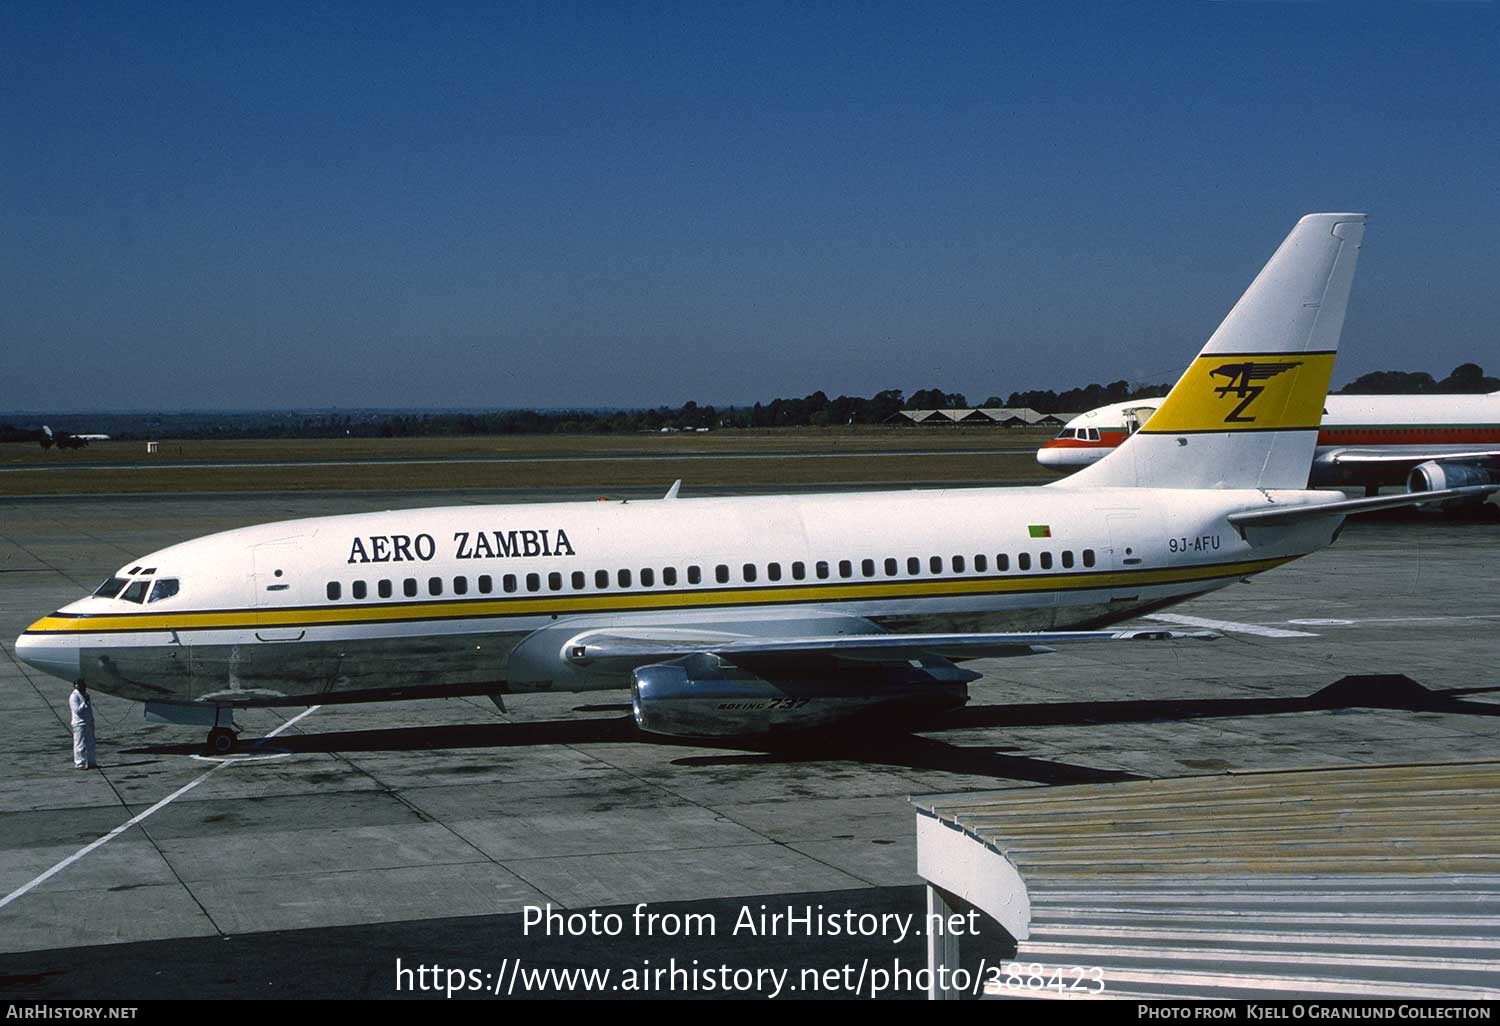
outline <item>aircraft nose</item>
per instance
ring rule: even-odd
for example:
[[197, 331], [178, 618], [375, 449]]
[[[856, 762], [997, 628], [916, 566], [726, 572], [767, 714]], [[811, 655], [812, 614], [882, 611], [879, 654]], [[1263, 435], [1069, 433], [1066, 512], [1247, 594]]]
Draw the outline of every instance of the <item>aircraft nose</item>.
[[1049, 467], [1059, 467], [1064, 465], [1064, 450], [1054, 447], [1050, 442], [1045, 444], [1037, 451], [1036, 458], [1041, 465]]
[[68, 639], [51, 636], [30, 633], [20, 635], [15, 642], [15, 655], [19, 660], [36, 669], [71, 683], [81, 676], [79, 648]]

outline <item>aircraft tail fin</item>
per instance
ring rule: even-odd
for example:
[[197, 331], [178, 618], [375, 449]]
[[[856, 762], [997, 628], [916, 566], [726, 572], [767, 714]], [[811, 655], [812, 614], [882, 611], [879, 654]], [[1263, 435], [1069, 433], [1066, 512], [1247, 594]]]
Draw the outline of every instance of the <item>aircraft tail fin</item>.
[[1320, 213], [1303, 216], [1148, 421], [1109, 456], [1056, 484], [1060, 487], [1131, 486], [1135, 487], [1305, 489], [1367, 215], [1354, 213]]

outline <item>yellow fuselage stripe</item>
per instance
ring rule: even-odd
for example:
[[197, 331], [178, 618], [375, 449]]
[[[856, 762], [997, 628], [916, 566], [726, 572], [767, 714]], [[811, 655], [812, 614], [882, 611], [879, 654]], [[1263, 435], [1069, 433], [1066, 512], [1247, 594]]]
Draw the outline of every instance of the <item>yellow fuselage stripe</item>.
[[511, 599], [453, 600], [387, 605], [332, 604], [318, 607], [246, 609], [166, 614], [51, 615], [28, 627], [27, 634], [291, 627], [560, 614], [581, 614], [663, 609], [968, 596], [1174, 584], [1263, 572], [1288, 561], [1292, 556], [1251, 561], [1157, 569], [1021, 576], [799, 585], [747, 588], [576, 595], [552, 597], [523, 596]]

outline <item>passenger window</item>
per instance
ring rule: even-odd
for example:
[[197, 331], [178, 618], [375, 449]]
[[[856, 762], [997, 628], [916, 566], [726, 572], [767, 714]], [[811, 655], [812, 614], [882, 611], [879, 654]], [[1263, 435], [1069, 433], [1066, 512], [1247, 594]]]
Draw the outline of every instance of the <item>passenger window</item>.
[[920, 558], [913, 556], [907, 558], [907, 571], [909, 575], [919, 575], [921, 571], [920, 566]]
[[742, 566], [743, 580], [746, 582], [754, 582], [757, 577], [757, 569], [755, 564], [751, 563], [747, 563]]
[[[341, 587], [339, 582], [328, 582], [326, 589], [326, 595], [329, 600], [336, 601], [340, 599], [341, 595]], [[132, 601], [140, 601], [140, 598], [133, 599], [129, 599], [129, 592], [135, 588], [138, 583], [144, 590], [144, 582], [135, 582], [122, 598], [128, 599]]]
[[650, 587], [654, 586], [655, 580], [654, 570], [651, 568], [643, 568], [640, 572], [639, 580], [642, 587]]
[[767, 570], [767, 575], [769, 580], [774, 581], [779, 581], [782, 577], [782, 570], [780, 564], [776, 562], [768, 563]]
[[563, 585], [562, 574], [559, 572], [549, 572], [548, 577], [548, 589], [551, 591], [560, 591]]
[[1005, 554], [997, 554], [996, 559], [996, 569], [1000, 572], [1007, 572], [1009, 569], [1009, 557]]
[[829, 578], [829, 564], [825, 561], [818, 561], [815, 565], [815, 575], [820, 580]]
[[1084, 549], [1082, 556], [1082, 562], [1085, 567], [1092, 568], [1095, 564], [1095, 552], [1091, 549]]
[[147, 603], [153, 603], [177, 595], [179, 588], [178, 579], [160, 579], [154, 583]]
[[692, 585], [697, 585], [701, 583], [702, 576], [700, 567], [696, 565], [690, 565], [688, 568], [688, 583]]
[[488, 595], [493, 592], [493, 578], [489, 575], [480, 575], [477, 584], [479, 593]]
[[571, 585], [574, 590], [583, 590], [586, 585], [586, 577], [583, 571], [574, 571], [571, 575]]
[[405, 596], [410, 597], [416, 597], [418, 593], [418, 583], [416, 579], [412, 578], [408, 578], [403, 581], [403, 591]]
[[942, 573], [943, 565], [941, 557], [935, 556], [931, 556], [929, 562], [930, 569], [933, 574], [938, 574]]
[[391, 598], [393, 593], [392, 582], [388, 579], [381, 579], [377, 584], [377, 592], [380, 598]]
[[515, 593], [518, 589], [518, 583], [516, 575], [512, 574], [505, 574], [502, 578], [502, 587], [504, 592], [509, 593]]
[[353, 582], [351, 590], [354, 599], [361, 600], [367, 598], [367, 589], [366, 582], [362, 580], [357, 580]]
[[1066, 569], [1074, 567], [1074, 553], [1070, 550], [1063, 550], [1061, 557], [1062, 566]]
[[729, 567], [723, 563], [715, 566], [715, 577], [718, 583], [727, 583], [729, 580]]
[[607, 589], [609, 585], [609, 574], [607, 570], [600, 569], [595, 572], [595, 587], [599, 589]]
[[453, 590], [456, 595], [463, 595], [468, 593], [468, 582], [466, 576], [457, 576], [453, 582]]
[[838, 565], [839, 569], [839, 574], [841, 578], [847, 578], [851, 577], [853, 572], [850, 560], [841, 560]]
[[662, 581], [665, 586], [671, 587], [677, 584], [678, 577], [677, 572], [675, 567], [667, 567], [662, 569]]
[[875, 560], [867, 558], [861, 561], [861, 572], [864, 577], [873, 577], [875, 574]]
[[440, 596], [443, 592], [443, 583], [441, 577], [433, 577], [429, 579], [428, 586], [430, 596]]
[[965, 560], [963, 556], [959, 555], [952, 556], [952, 565], [954, 573], [961, 573], [965, 572]]
[[988, 568], [987, 557], [982, 554], [974, 556], [974, 568], [975, 572], [982, 573], [986, 572]]
[[525, 578], [526, 591], [531, 592], [536, 592], [540, 590], [540, 575], [537, 573], [528, 573]]
[[804, 580], [806, 576], [806, 571], [805, 564], [800, 561], [794, 561], [791, 566], [792, 576], [794, 580]]
[[620, 569], [617, 574], [618, 585], [622, 588], [630, 588], [632, 577], [630, 569]]
[[1031, 562], [1030, 553], [1022, 553], [1018, 554], [1017, 561], [1018, 569], [1022, 571], [1029, 571], [1031, 567]]
[[1040, 552], [1040, 569], [1051, 569], [1053, 566], [1053, 554], [1049, 551]]
[[894, 576], [898, 573], [899, 567], [896, 559], [887, 557], [884, 561], [884, 571], [887, 576]]

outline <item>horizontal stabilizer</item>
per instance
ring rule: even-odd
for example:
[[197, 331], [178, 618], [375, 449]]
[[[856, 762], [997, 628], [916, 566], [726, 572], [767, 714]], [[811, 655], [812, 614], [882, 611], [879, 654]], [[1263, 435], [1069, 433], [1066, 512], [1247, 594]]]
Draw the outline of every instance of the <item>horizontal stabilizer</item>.
[[1429, 461], [1440, 461], [1448, 463], [1484, 463], [1500, 459], [1500, 449], [1479, 451], [1434, 450], [1426, 452], [1407, 450], [1390, 451], [1392, 450], [1347, 448], [1333, 451], [1319, 458], [1319, 462], [1332, 465], [1363, 465], [1378, 464], [1389, 465], [1406, 464], [1413, 465]]
[[1238, 528], [1249, 526], [1280, 526], [1328, 516], [1345, 516], [1357, 513], [1463, 499], [1478, 499], [1500, 490], [1500, 485], [1477, 485], [1456, 488], [1296, 506], [1274, 506], [1232, 513], [1227, 518], [1230, 524]]

